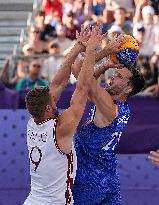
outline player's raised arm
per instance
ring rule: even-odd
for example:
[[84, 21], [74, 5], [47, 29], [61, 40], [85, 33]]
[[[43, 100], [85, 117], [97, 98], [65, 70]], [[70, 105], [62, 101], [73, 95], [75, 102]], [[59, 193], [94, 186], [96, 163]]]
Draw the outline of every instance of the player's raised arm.
[[[68, 83], [70, 77], [71, 71], [71, 66], [74, 62], [76, 58], [80, 52], [85, 51], [85, 45], [84, 47], [82, 43], [79, 39], [79, 41], [77, 41], [73, 47], [67, 55], [63, 63], [52, 81], [50, 90], [51, 94], [51, 95], [54, 99], [57, 102], [63, 90]], [[83, 42], [85, 42], [89, 36], [89, 32], [85, 31], [84, 30], [83, 26], [81, 26], [81, 32], [84, 37], [85, 34], [85, 38], [83, 38]]]
[[[95, 54], [95, 61], [97, 62], [105, 57], [107, 57], [111, 54], [113, 54], [117, 53], [121, 50], [120, 47], [122, 44], [126, 42], [126, 39], [124, 38], [122, 34], [120, 35], [115, 37], [110, 41], [108, 43], [103, 49]], [[105, 73], [105, 71], [112, 67], [112, 62], [108, 61], [109, 62], [106, 62], [102, 65], [100, 65], [98, 70], [95, 70], [94, 76], [97, 80], [98, 79], [100, 75]], [[72, 71], [75, 77], [77, 78], [81, 68], [83, 61], [84, 60], [79, 60], [81, 61], [76, 61], [72, 66]], [[114, 65], [113, 63], [114, 68], [121, 68], [121, 65]]]
[[[111, 61], [112, 60], [108, 60], [105, 62], [103, 62], [97, 66], [95, 66], [94, 70], [94, 74], [92, 75], [96, 78], [94, 79], [97, 79], [103, 74], [110, 68], [115, 68], [119, 69], [124, 67], [124, 65], [120, 64], [116, 64]], [[82, 62], [80, 61], [76, 61], [72, 66], [71, 71], [72, 69], [72, 72], [76, 79], [77, 77], [78, 79], [78, 76], [80, 72], [82, 64]]]
[[70, 77], [71, 71], [71, 67], [72, 63], [73, 63], [80, 52], [82, 52], [83, 48], [83, 46], [78, 43], [75, 43], [75, 44], [71, 50], [67, 55], [64, 61], [54, 78], [51, 83], [50, 91], [51, 95], [54, 99], [57, 102], [63, 90], [68, 83]]
[[89, 39], [87, 43], [86, 52], [85, 58], [78, 78], [76, 88], [71, 100], [70, 106], [64, 113], [63, 112], [59, 118], [57, 126], [57, 141], [58, 145], [63, 152], [66, 153], [70, 153], [71, 149], [73, 136], [75, 132], [81, 118], [84, 111], [87, 100], [88, 94], [88, 87], [93, 77], [95, 61], [95, 51], [96, 47], [101, 43], [102, 36], [101, 38], [101, 33], [98, 32], [98, 29], [94, 28]]

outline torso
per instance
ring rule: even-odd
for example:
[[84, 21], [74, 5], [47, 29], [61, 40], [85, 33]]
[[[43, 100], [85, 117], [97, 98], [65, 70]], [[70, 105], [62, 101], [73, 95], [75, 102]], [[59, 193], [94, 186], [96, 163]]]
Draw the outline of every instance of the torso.
[[[76, 169], [72, 170], [70, 169], [71, 163], [74, 163], [74, 166], [76, 166], [76, 162], [71, 162], [71, 156], [75, 161], [75, 153], [73, 148], [72, 154], [66, 155], [61, 152], [57, 145], [56, 140], [56, 120], [50, 119], [52, 120], [47, 121], [40, 125], [36, 124], [33, 119], [30, 119], [27, 126], [27, 142], [29, 153], [30, 164], [31, 186], [31, 191], [26, 201], [26, 205], [30, 202], [30, 203], [40, 205], [40, 204], [51, 205], [57, 205], [72, 204], [73, 200], [71, 196], [71, 188], [69, 184], [67, 184], [67, 180], [73, 180], [73, 171], [75, 172]], [[68, 194], [68, 193], [70, 193], [70, 199]]]
[[[119, 182], [118, 175], [116, 167], [117, 167], [117, 159], [115, 151], [116, 146], [120, 139], [122, 133], [127, 123], [130, 116], [130, 113], [128, 105], [118, 101], [116, 102], [119, 107], [119, 115], [115, 118], [113, 122], [107, 122], [104, 128], [101, 120], [100, 119], [100, 114], [96, 115], [96, 120], [94, 120], [94, 117], [91, 117], [90, 121], [82, 128], [80, 134], [76, 137], [75, 144], [77, 156], [77, 167], [76, 180], [77, 180], [88, 185], [88, 186], [92, 186], [96, 185], [99, 189], [104, 189], [108, 191], [113, 192], [119, 190]], [[102, 126], [101, 129], [98, 125]]]

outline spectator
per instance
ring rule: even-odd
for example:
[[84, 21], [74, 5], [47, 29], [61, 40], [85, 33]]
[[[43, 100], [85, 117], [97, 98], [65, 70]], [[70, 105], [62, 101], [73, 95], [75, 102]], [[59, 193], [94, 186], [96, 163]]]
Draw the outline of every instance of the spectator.
[[104, 10], [106, 5], [105, 4], [105, 0], [95, 0], [93, 5], [92, 10], [93, 14], [92, 17], [95, 21], [100, 20], [102, 19], [103, 13]]
[[151, 151], [149, 157], [148, 157], [152, 162], [158, 166], [159, 166], [159, 150], [155, 151]]
[[73, 9], [72, 10], [74, 14], [74, 21], [75, 25], [79, 26], [85, 22], [86, 20], [91, 18], [91, 14], [92, 14], [90, 5], [88, 5], [88, 1], [84, 2], [86, 1], [80, 0], [75, 0], [73, 5]]
[[48, 86], [49, 84], [48, 82], [44, 80], [40, 77], [41, 75], [41, 64], [36, 60], [34, 60], [30, 63], [29, 67], [28, 76], [23, 79], [19, 80], [18, 81], [16, 86], [16, 90], [19, 91], [25, 89], [32, 89], [38, 86]]
[[60, 56], [60, 47], [58, 43], [56, 42], [51, 42], [49, 46], [49, 53], [51, 56], [43, 62], [42, 76], [50, 82], [51, 82], [57, 71], [60, 67], [60, 66], [62, 63], [64, 59], [64, 57]]
[[143, 63], [140, 65], [140, 71], [143, 76], [145, 80], [145, 88], [147, 88], [149, 86], [153, 85], [155, 83], [154, 80], [154, 75], [153, 77], [154, 74], [151, 69], [149, 62], [145, 63], [147, 62]]
[[117, 25], [113, 25], [108, 31], [108, 35], [109, 39], [111, 39], [116, 35], [124, 34], [124, 32], [121, 28], [121, 27]]
[[[18, 61], [17, 69], [17, 73], [16, 78], [18, 79], [16, 80], [25, 78], [28, 72], [27, 65], [28, 67], [28, 63], [25, 59], [21, 59]], [[34, 49], [31, 45], [27, 44], [25, 44], [23, 48], [23, 50], [24, 58], [27, 57], [32, 57], [30, 56], [34, 55]]]
[[73, 5], [74, 0], [61, 0], [63, 7], [63, 14], [67, 14], [73, 10], [74, 3]]
[[116, 25], [120, 27], [124, 32], [125, 33], [131, 35], [132, 35], [132, 30], [133, 32], [132, 25], [131, 23], [126, 21], [126, 12], [125, 8], [117, 8], [114, 12], [114, 16], [115, 20], [112, 25]]
[[33, 26], [33, 28], [32, 26], [29, 32], [29, 35], [28, 44], [32, 46], [33, 47], [36, 54], [43, 53], [48, 53], [48, 42], [42, 41], [40, 39], [40, 32], [37, 27]]
[[72, 12], [68, 13], [69, 14], [63, 16], [63, 23], [65, 26], [66, 37], [72, 40], [75, 40], [76, 36], [76, 30], [77, 30], [81, 29], [76, 25], [74, 23], [74, 16], [73, 12]]
[[57, 39], [55, 39], [58, 43], [60, 47], [60, 55], [65, 55], [67, 51], [72, 45], [72, 40], [71, 40], [67, 38], [66, 39], [65, 27], [61, 25], [60, 24], [57, 28], [56, 33], [57, 31]]
[[154, 19], [155, 23], [159, 23], [159, 0], [151, 0], [150, 3], [150, 5], [154, 8], [155, 14]]
[[23, 47], [22, 51], [23, 51], [24, 56], [30, 56], [34, 55], [34, 47], [28, 44], [25, 44]]
[[[136, 23], [142, 22], [142, 19], [143, 17], [143, 23], [145, 30], [144, 41], [142, 46], [143, 52], [144, 50], [144, 55], [149, 57], [152, 56], [152, 55], [154, 51], [155, 40], [157, 35], [157, 31], [159, 28], [159, 26], [154, 23], [153, 20], [154, 15], [154, 11], [153, 7], [149, 6], [145, 6], [144, 8], [143, 6], [142, 13], [142, 17], [141, 19], [140, 16], [141, 16], [138, 12], [137, 14], [138, 11], [136, 11], [135, 19], [134, 24], [134, 36], [136, 35], [135, 32], [137, 30], [136, 27], [138, 24]], [[141, 8], [140, 11], [141, 13]]]
[[159, 96], [159, 84], [154, 84], [156, 85], [153, 85], [149, 87], [145, 90], [144, 90], [143, 94], [144, 92], [144, 95], [151, 96], [155, 96], [155, 97]]
[[[60, 56], [60, 47], [58, 43], [57, 42], [54, 42], [50, 43], [49, 49], [49, 53], [51, 56], [43, 62], [42, 76], [50, 82], [52, 82], [52, 80], [55, 75], [57, 71], [60, 67], [64, 59], [64, 57], [62, 56]], [[77, 81], [76, 80], [72, 73], [70, 77], [70, 83], [73, 84]]]
[[40, 11], [39, 11], [36, 16], [35, 19], [36, 27], [37, 29], [40, 33], [40, 40], [45, 41], [52, 41], [54, 36], [55, 38], [56, 36], [56, 34], [55, 27], [50, 25], [51, 24], [45, 24], [45, 16], [44, 12]]
[[106, 8], [103, 13], [104, 17], [104, 21], [108, 22], [106, 23], [111, 23], [113, 22], [113, 18], [115, 10], [118, 8], [124, 8], [127, 12], [127, 18], [128, 16], [130, 20], [131, 19], [133, 18], [134, 2], [133, 0], [108, 0], [104, 1], [106, 2]]
[[141, 23], [139, 23], [136, 27], [136, 31], [134, 32], [134, 36], [137, 40], [139, 44], [140, 47], [140, 49], [143, 44], [145, 32], [145, 28], [143, 24]]
[[14, 86], [18, 80], [22, 79], [26, 77], [28, 72], [28, 58], [32, 56], [33, 54], [34, 56], [34, 49], [31, 45], [27, 44], [26, 43], [23, 47], [22, 52], [23, 50], [24, 58], [19, 59], [17, 65], [16, 63], [15, 68], [12, 75], [13, 76], [10, 81], [10, 84]]
[[140, 24], [137, 24], [136, 29], [136, 31], [134, 31], [134, 36], [137, 40], [139, 44], [140, 48], [140, 50], [139, 55], [144, 56], [145, 55], [145, 51], [143, 46], [145, 34], [145, 28], [143, 24], [142, 23], [138, 23]]
[[51, 15], [55, 12], [57, 12], [59, 17], [62, 17], [62, 5], [60, 1], [61, 0], [43, 0], [42, 2], [42, 6], [44, 13], [45, 11], [45, 16], [47, 16], [51, 14]]

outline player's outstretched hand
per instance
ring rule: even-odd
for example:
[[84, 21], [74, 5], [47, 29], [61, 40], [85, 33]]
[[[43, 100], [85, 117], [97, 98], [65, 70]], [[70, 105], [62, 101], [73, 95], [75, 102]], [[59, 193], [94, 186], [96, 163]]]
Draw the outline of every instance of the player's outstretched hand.
[[114, 54], [120, 52], [121, 48], [119, 47], [127, 41], [125, 37], [124, 38], [123, 34], [121, 34], [119, 35], [117, 37], [117, 35], [114, 37], [113, 38], [111, 41], [110, 40], [106, 46], [105, 46], [104, 50], [105, 50], [107, 54]]
[[78, 42], [84, 46], [86, 46], [86, 44], [89, 39], [91, 35], [91, 31], [89, 27], [85, 29], [83, 24], [82, 26], [81, 24], [81, 31], [80, 32], [76, 31], [76, 36], [77, 42]]
[[158, 149], [155, 153], [155, 151], [151, 151], [149, 156], [148, 157], [153, 163], [159, 166], [159, 151]]
[[91, 49], [96, 49], [99, 45], [100, 47], [103, 38], [102, 31], [102, 25], [98, 23], [96, 25], [92, 27], [92, 29], [90, 37], [88, 41], [87, 42], [87, 47]]

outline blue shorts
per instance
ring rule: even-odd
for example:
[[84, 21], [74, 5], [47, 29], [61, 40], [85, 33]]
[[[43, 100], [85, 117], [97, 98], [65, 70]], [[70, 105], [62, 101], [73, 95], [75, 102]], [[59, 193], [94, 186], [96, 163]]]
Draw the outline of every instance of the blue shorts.
[[75, 179], [75, 183], [73, 187], [73, 192], [74, 205], [121, 205], [121, 200], [120, 191], [118, 192], [113, 193], [109, 193], [99, 190], [95, 187], [89, 186], [87, 184], [87, 186], [81, 183], [76, 180]]

